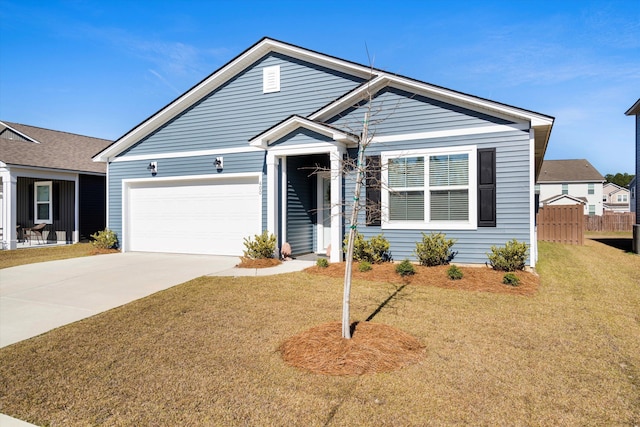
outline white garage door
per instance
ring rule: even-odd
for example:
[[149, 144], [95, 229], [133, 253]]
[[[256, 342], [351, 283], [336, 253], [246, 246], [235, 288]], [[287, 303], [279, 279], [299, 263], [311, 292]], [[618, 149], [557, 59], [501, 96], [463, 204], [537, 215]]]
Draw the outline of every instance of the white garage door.
[[131, 251], [232, 255], [242, 255], [244, 247], [242, 238], [261, 233], [261, 199], [257, 177], [250, 178], [214, 179], [196, 181], [160, 181], [128, 184], [126, 207], [125, 249]]

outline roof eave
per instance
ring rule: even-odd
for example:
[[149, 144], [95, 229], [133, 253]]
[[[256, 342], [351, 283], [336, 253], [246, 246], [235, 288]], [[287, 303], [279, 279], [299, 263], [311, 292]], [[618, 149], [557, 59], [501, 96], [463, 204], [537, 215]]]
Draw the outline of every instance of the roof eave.
[[640, 97], [634, 104], [633, 106], [628, 109], [625, 113], [625, 115], [639, 115], [640, 113]]
[[194, 104], [219, 87], [241, 71], [265, 55], [271, 52], [280, 53], [347, 73], [366, 79], [372, 73], [369, 68], [347, 61], [332, 57], [272, 39], [264, 38], [249, 48], [170, 103], [121, 137], [110, 146], [93, 157], [94, 161], [101, 162], [106, 162], [132, 145], [161, 127], [187, 108]]

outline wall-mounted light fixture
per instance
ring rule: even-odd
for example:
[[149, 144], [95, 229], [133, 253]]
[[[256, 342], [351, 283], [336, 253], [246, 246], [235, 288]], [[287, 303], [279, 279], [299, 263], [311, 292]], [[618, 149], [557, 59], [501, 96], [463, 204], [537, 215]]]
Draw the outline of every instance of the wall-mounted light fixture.
[[214, 165], [218, 171], [221, 171], [223, 168], [223, 157], [220, 156], [215, 158]]
[[151, 173], [153, 177], [154, 176], [157, 174], [158, 170], [158, 166], [157, 161], [151, 161], [147, 167], [147, 171], [148, 169]]

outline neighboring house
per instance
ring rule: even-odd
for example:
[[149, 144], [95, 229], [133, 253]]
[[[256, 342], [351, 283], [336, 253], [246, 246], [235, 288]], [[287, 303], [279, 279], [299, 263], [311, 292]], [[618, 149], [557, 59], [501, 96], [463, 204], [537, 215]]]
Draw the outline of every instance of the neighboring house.
[[92, 162], [92, 156], [109, 145], [111, 141], [14, 123], [0, 121], [0, 221], [2, 232], [2, 249], [16, 249], [18, 241], [24, 240], [24, 230], [38, 224], [44, 224], [43, 237], [48, 243], [74, 243], [105, 227], [106, 199], [105, 165]]
[[605, 179], [585, 158], [576, 160], [545, 160], [542, 164], [542, 168], [538, 177], [536, 189], [539, 193], [540, 203], [557, 196], [566, 195], [584, 201], [584, 215], [603, 215], [603, 186]]
[[630, 212], [630, 190], [612, 183], [605, 183], [603, 187], [603, 208], [605, 212]]
[[640, 187], [640, 182], [638, 178], [640, 175], [640, 99], [638, 99], [632, 107], [624, 113], [629, 116], [634, 114], [635, 118], [635, 133], [636, 137], [635, 146], [635, 178], [632, 183], [633, 187], [632, 194], [634, 198], [633, 210], [636, 214], [636, 219], [633, 234], [633, 246], [634, 252], [640, 254], [640, 193], [639, 195]]
[[[108, 163], [108, 227], [118, 234], [123, 251], [143, 251], [242, 255], [244, 238], [267, 230], [277, 236], [279, 246], [288, 241], [295, 255], [330, 250], [330, 262], [340, 261], [355, 182], [340, 174], [343, 157], [355, 158], [369, 93], [373, 98], [373, 113], [368, 129], [374, 140], [365, 153], [370, 164], [382, 163], [379, 180], [369, 176], [361, 197], [371, 206], [381, 206], [381, 215], [360, 214], [358, 230], [367, 238], [384, 232], [395, 259], [411, 258], [422, 233], [442, 231], [455, 240], [456, 263], [485, 263], [492, 245], [503, 245], [512, 238], [532, 245], [530, 264], [534, 265], [537, 255], [534, 222], [534, 183], [540, 169], [554, 119], [549, 116], [465, 94], [274, 40], [265, 37], [113, 143], [93, 160]], [[322, 167], [327, 173], [312, 173]]]

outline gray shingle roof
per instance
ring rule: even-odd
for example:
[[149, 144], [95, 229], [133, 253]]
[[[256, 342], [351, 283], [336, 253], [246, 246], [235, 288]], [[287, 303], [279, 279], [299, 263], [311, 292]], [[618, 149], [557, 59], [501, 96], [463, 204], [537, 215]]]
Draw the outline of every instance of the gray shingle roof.
[[20, 138], [9, 139], [0, 135], [0, 160], [6, 164], [47, 168], [52, 169], [98, 173], [106, 173], [106, 164], [91, 161], [94, 154], [109, 146], [112, 141], [69, 133], [3, 121], [0, 124], [0, 133], [13, 134], [12, 129], [38, 142], [26, 141]]
[[544, 160], [541, 169], [537, 183], [554, 182], [560, 182], [564, 183], [573, 182], [604, 182], [605, 178], [585, 159], [576, 159], [572, 160]]

